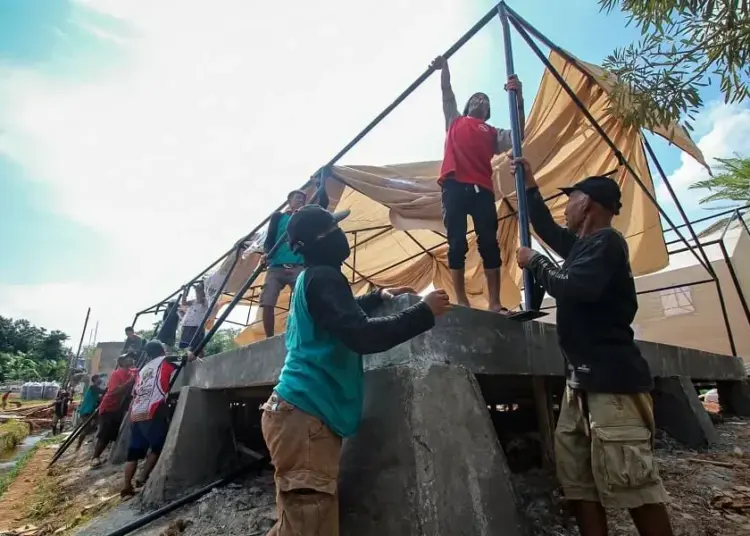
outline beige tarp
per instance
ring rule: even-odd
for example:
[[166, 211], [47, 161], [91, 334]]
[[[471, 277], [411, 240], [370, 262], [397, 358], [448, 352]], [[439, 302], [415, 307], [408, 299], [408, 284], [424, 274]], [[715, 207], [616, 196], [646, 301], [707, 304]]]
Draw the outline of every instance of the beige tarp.
[[[441, 214], [440, 190], [437, 184], [440, 161], [387, 166], [336, 166], [327, 186], [335, 210], [350, 209], [352, 214], [341, 225], [348, 235], [352, 253], [343, 270], [357, 293], [365, 292], [369, 286], [411, 286], [419, 291], [431, 285], [445, 289], [454, 297], [447, 262], [447, 248]], [[587, 176], [618, 170], [613, 176], [623, 189], [623, 209], [613, 224], [627, 238], [634, 274], [641, 275], [660, 270], [668, 264], [668, 258], [657, 210], [635, 181], [549, 72], [545, 72], [527, 121], [523, 153], [530, 160], [544, 198], [554, 195], [560, 187], [569, 185]], [[638, 129], [625, 129], [608, 111], [609, 100], [603, 72], [598, 67], [566, 60], [555, 52], [549, 58], [633, 168], [652, 195], [654, 190]], [[494, 159], [498, 214], [500, 222], [498, 237], [503, 258], [502, 301], [507, 307], [516, 307], [522, 298], [519, 288], [521, 274], [514, 261], [518, 238], [514, 179], [509, 172], [508, 154]], [[471, 225], [466, 267], [467, 291], [474, 307], [487, 307], [483, 271]], [[704, 163], [701, 153], [682, 129], [673, 125], [655, 132], [671, 139], [674, 144]], [[251, 254], [239, 263], [228, 285], [228, 292], [236, 292], [255, 267], [259, 255]], [[256, 322], [237, 338], [242, 345], [263, 338], [262, 330]], [[564, 195], [549, 203], [555, 221], [563, 223]], [[245, 296], [256, 305], [262, 283], [262, 276]], [[287, 312], [279, 309], [277, 319], [277, 332], [282, 330]], [[278, 303], [287, 308], [289, 296], [287, 292]]]

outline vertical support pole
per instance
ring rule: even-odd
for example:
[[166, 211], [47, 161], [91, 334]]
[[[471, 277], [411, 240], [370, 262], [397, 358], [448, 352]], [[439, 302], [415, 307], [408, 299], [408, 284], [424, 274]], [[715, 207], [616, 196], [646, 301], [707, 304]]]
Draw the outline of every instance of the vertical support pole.
[[555, 467], [554, 448], [554, 417], [549, 392], [549, 387], [546, 378], [542, 376], [532, 376], [532, 384], [536, 408], [538, 427], [540, 433], [542, 448], [542, 458], [543, 466], [549, 469]]
[[352, 285], [355, 281], [356, 273], [356, 266], [357, 248], [357, 244], [358, 236], [357, 231], [354, 231], [354, 242], [352, 250], [353, 255], [352, 270]]
[[62, 387], [67, 388], [69, 384], [69, 377], [73, 362], [77, 362], [80, 355], [81, 350], [89, 319], [90, 315], [91, 309], [92, 308], [88, 307], [78, 347], [76, 354], [69, 359], [67, 365], [65, 375], [63, 379]]
[[735, 270], [732, 264], [731, 259], [723, 242], [719, 242], [719, 245], [731, 278], [741, 304], [749, 327], [750, 327], [750, 308], [744, 294]]
[[[235, 268], [240, 258], [243, 248], [241, 242], [235, 247], [234, 258], [231, 265], [225, 275], [220, 286], [212, 297], [207, 310], [202, 319], [200, 326], [190, 343], [190, 348], [194, 348], [202, 342], [204, 348], [208, 341], [203, 342], [205, 339], [204, 331], [206, 323], [209, 319]], [[227, 318], [223, 317], [222, 321]], [[214, 329], [211, 334], [215, 333]], [[205, 294], [205, 285], [204, 292]]]
[[[733, 356], [737, 355], [735, 342], [720, 281], [718, 275], [711, 264], [710, 260], [703, 246], [679, 199], [659, 161], [645, 136], [641, 135], [643, 146], [657, 170], [661, 179], [668, 191], [689, 233], [705, 262], [704, 267], [715, 282], [717, 293], [731, 351]], [[725, 251], [723, 243], [724, 234], [728, 228], [734, 217], [734, 213], [725, 228], [719, 240], [720, 245], [723, 251]], [[730, 274], [732, 269], [725, 252], [725, 257], [727, 265], [730, 269]], [[750, 315], [748, 319], [750, 322]]]
[[[517, 212], [519, 225], [520, 242], [523, 247], [531, 248], [530, 231], [529, 227], [525, 179], [523, 167], [517, 166], [515, 174], [516, 194], [518, 206]], [[513, 158], [522, 157], [522, 147], [521, 130], [518, 106], [519, 102], [517, 93], [512, 90], [508, 91], [509, 99], [509, 110]], [[506, 72], [506, 79], [515, 74], [510, 30], [505, 3], [501, 2], [498, 6], [498, 11], [502, 26], [504, 42], [504, 48]], [[531, 306], [532, 298], [533, 279], [529, 270], [524, 268], [523, 272], [524, 308], [528, 310]]]
[[643, 193], [650, 201], [670, 227], [704, 268], [711, 274], [711, 269], [705, 265], [703, 260], [682, 234], [669, 216], [643, 182], [638, 174], [599, 123], [568, 84], [560, 73], [552, 64], [529, 34], [531, 32], [556, 52], [564, 57], [569, 58], [566, 52], [552, 43], [537, 30], [511, 9], [505, 6], [510, 22], [539, 59], [556, 80], [586, 118], [589, 123], [613, 152], [622, 166], [626, 168], [631, 177], [636, 181]]

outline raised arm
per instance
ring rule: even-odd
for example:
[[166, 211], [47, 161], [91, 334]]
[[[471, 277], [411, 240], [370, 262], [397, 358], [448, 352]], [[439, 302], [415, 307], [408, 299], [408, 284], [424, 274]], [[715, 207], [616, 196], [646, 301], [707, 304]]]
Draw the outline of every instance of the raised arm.
[[339, 271], [330, 267], [320, 266], [306, 270], [305, 276], [305, 291], [310, 315], [319, 327], [334, 334], [350, 349], [360, 354], [369, 354], [385, 351], [428, 330], [434, 325], [435, 317], [429, 305], [423, 301], [392, 316], [371, 318], [362, 310], [353, 296], [346, 280]]
[[442, 94], [443, 108], [446, 132], [455, 119], [461, 115], [457, 106], [456, 98], [451, 86], [450, 73], [447, 61], [442, 56], [438, 56], [431, 64], [432, 69], [441, 71], [441, 88]]
[[529, 218], [534, 230], [539, 237], [562, 258], [566, 258], [577, 239], [576, 235], [566, 228], [557, 224], [554, 220], [541, 194], [528, 161], [524, 158], [520, 158], [513, 161], [511, 165], [511, 173], [515, 174], [516, 165], [523, 165], [527, 191], [526, 189]]
[[[523, 95], [521, 82], [516, 75], [512, 75], [508, 80], [505, 86], [506, 91], [515, 91], [517, 98], [517, 104], [519, 123], [521, 134], [521, 140], [525, 140], [525, 116]], [[506, 152], [512, 150], [512, 138], [510, 129], [497, 129], [497, 139], [495, 151], [496, 154], [501, 154]]]

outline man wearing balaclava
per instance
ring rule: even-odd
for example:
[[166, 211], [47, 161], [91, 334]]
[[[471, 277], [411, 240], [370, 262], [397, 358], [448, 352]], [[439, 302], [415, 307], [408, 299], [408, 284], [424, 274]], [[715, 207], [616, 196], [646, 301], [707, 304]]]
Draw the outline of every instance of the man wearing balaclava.
[[[512, 148], [510, 130], [498, 129], [485, 123], [490, 117], [490, 105], [488, 96], [483, 93], [474, 93], [470, 98], [461, 114], [458, 109], [455, 95], [452, 89], [447, 61], [440, 55], [431, 64], [432, 69], [441, 70], [441, 85], [447, 134], [440, 176], [438, 181], [442, 189], [443, 217], [447, 232], [449, 266], [458, 304], [470, 307], [465, 288], [465, 258], [468, 251], [467, 232], [467, 216], [472, 218], [486, 278], [490, 310], [499, 313], [507, 313], [500, 300], [500, 278], [501, 256], [497, 237], [498, 225], [491, 161], [494, 155], [504, 153]], [[518, 97], [519, 117], [523, 135], [524, 115], [521, 83], [514, 74], [509, 78], [505, 88], [516, 92]]]
[[309, 204], [291, 216], [287, 228], [290, 247], [304, 257], [305, 269], [296, 279], [286, 331], [287, 356], [275, 390], [263, 407], [262, 430], [275, 469], [278, 521], [268, 534], [272, 536], [337, 535], [339, 523], [337, 485], [342, 438], [354, 435], [360, 422], [363, 400], [363, 375], [362, 354], [383, 352], [430, 329], [438, 316], [445, 312], [449, 305], [448, 295], [442, 290], [435, 290], [424, 297], [421, 302], [391, 316], [371, 318], [367, 314], [385, 300], [414, 290], [405, 287], [377, 290], [356, 299], [340, 268], [351, 252], [346, 235], [337, 224], [347, 213], [332, 214], [319, 206]]

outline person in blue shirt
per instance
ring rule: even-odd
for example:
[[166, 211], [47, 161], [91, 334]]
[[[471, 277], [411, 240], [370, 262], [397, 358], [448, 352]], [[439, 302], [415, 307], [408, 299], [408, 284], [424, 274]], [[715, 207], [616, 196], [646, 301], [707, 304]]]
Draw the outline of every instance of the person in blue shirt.
[[[264, 244], [264, 254], [260, 262], [268, 266], [263, 287], [259, 299], [265, 336], [271, 338], [275, 332], [275, 309], [280, 295], [284, 288], [288, 286], [293, 289], [298, 276], [304, 268], [304, 258], [297, 252], [293, 251], [286, 240], [269, 256], [276, 242], [284, 237], [291, 216], [308, 202], [306, 192], [299, 190], [294, 190], [287, 195], [287, 209], [283, 212], [276, 212], [271, 216]], [[317, 182], [320, 194], [318, 199], [315, 203], [323, 208], [327, 208], [329, 200], [324, 188], [320, 188], [321, 182]]]
[[332, 214], [319, 206], [309, 204], [291, 216], [286, 229], [292, 251], [302, 255], [305, 268], [296, 280], [286, 332], [287, 353], [277, 386], [268, 401], [263, 405], [262, 430], [275, 469], [278, 521], [268, 534], [274, 536], [337, 535], [339, 522], [337, 484], [342, 439], [355, 434], [360, 422], [363, 400], [363, 373], [362, 354], [383, 352], [428, 330], [434, 325], [435, 317], [444, 313], [450, 305], [446, 291], [435, 290], [424, 297], [421, 302], [391, 316], [373, 317], [367, 316], [385, 300], [414, 290], [405, 287], [377, 290], [356, 299], [340, 267], [350, 254], [347, 237], [337, 224], [346, 214]]
[[[100, 375], [94, 374], [91, 378], [91, 382], [84, 395], [81, 403], [78, 409], [80, 421], [85, 422], [97, 411], [100, 401], [106, 390], [104, 386]], [[97, 423], [95, 419], [91, 419], [88, 423], [85, 429], [81, 431], [76, 448], [76, 450], [80, 450], [87, 436], [91, 434], [96, 428]]]

